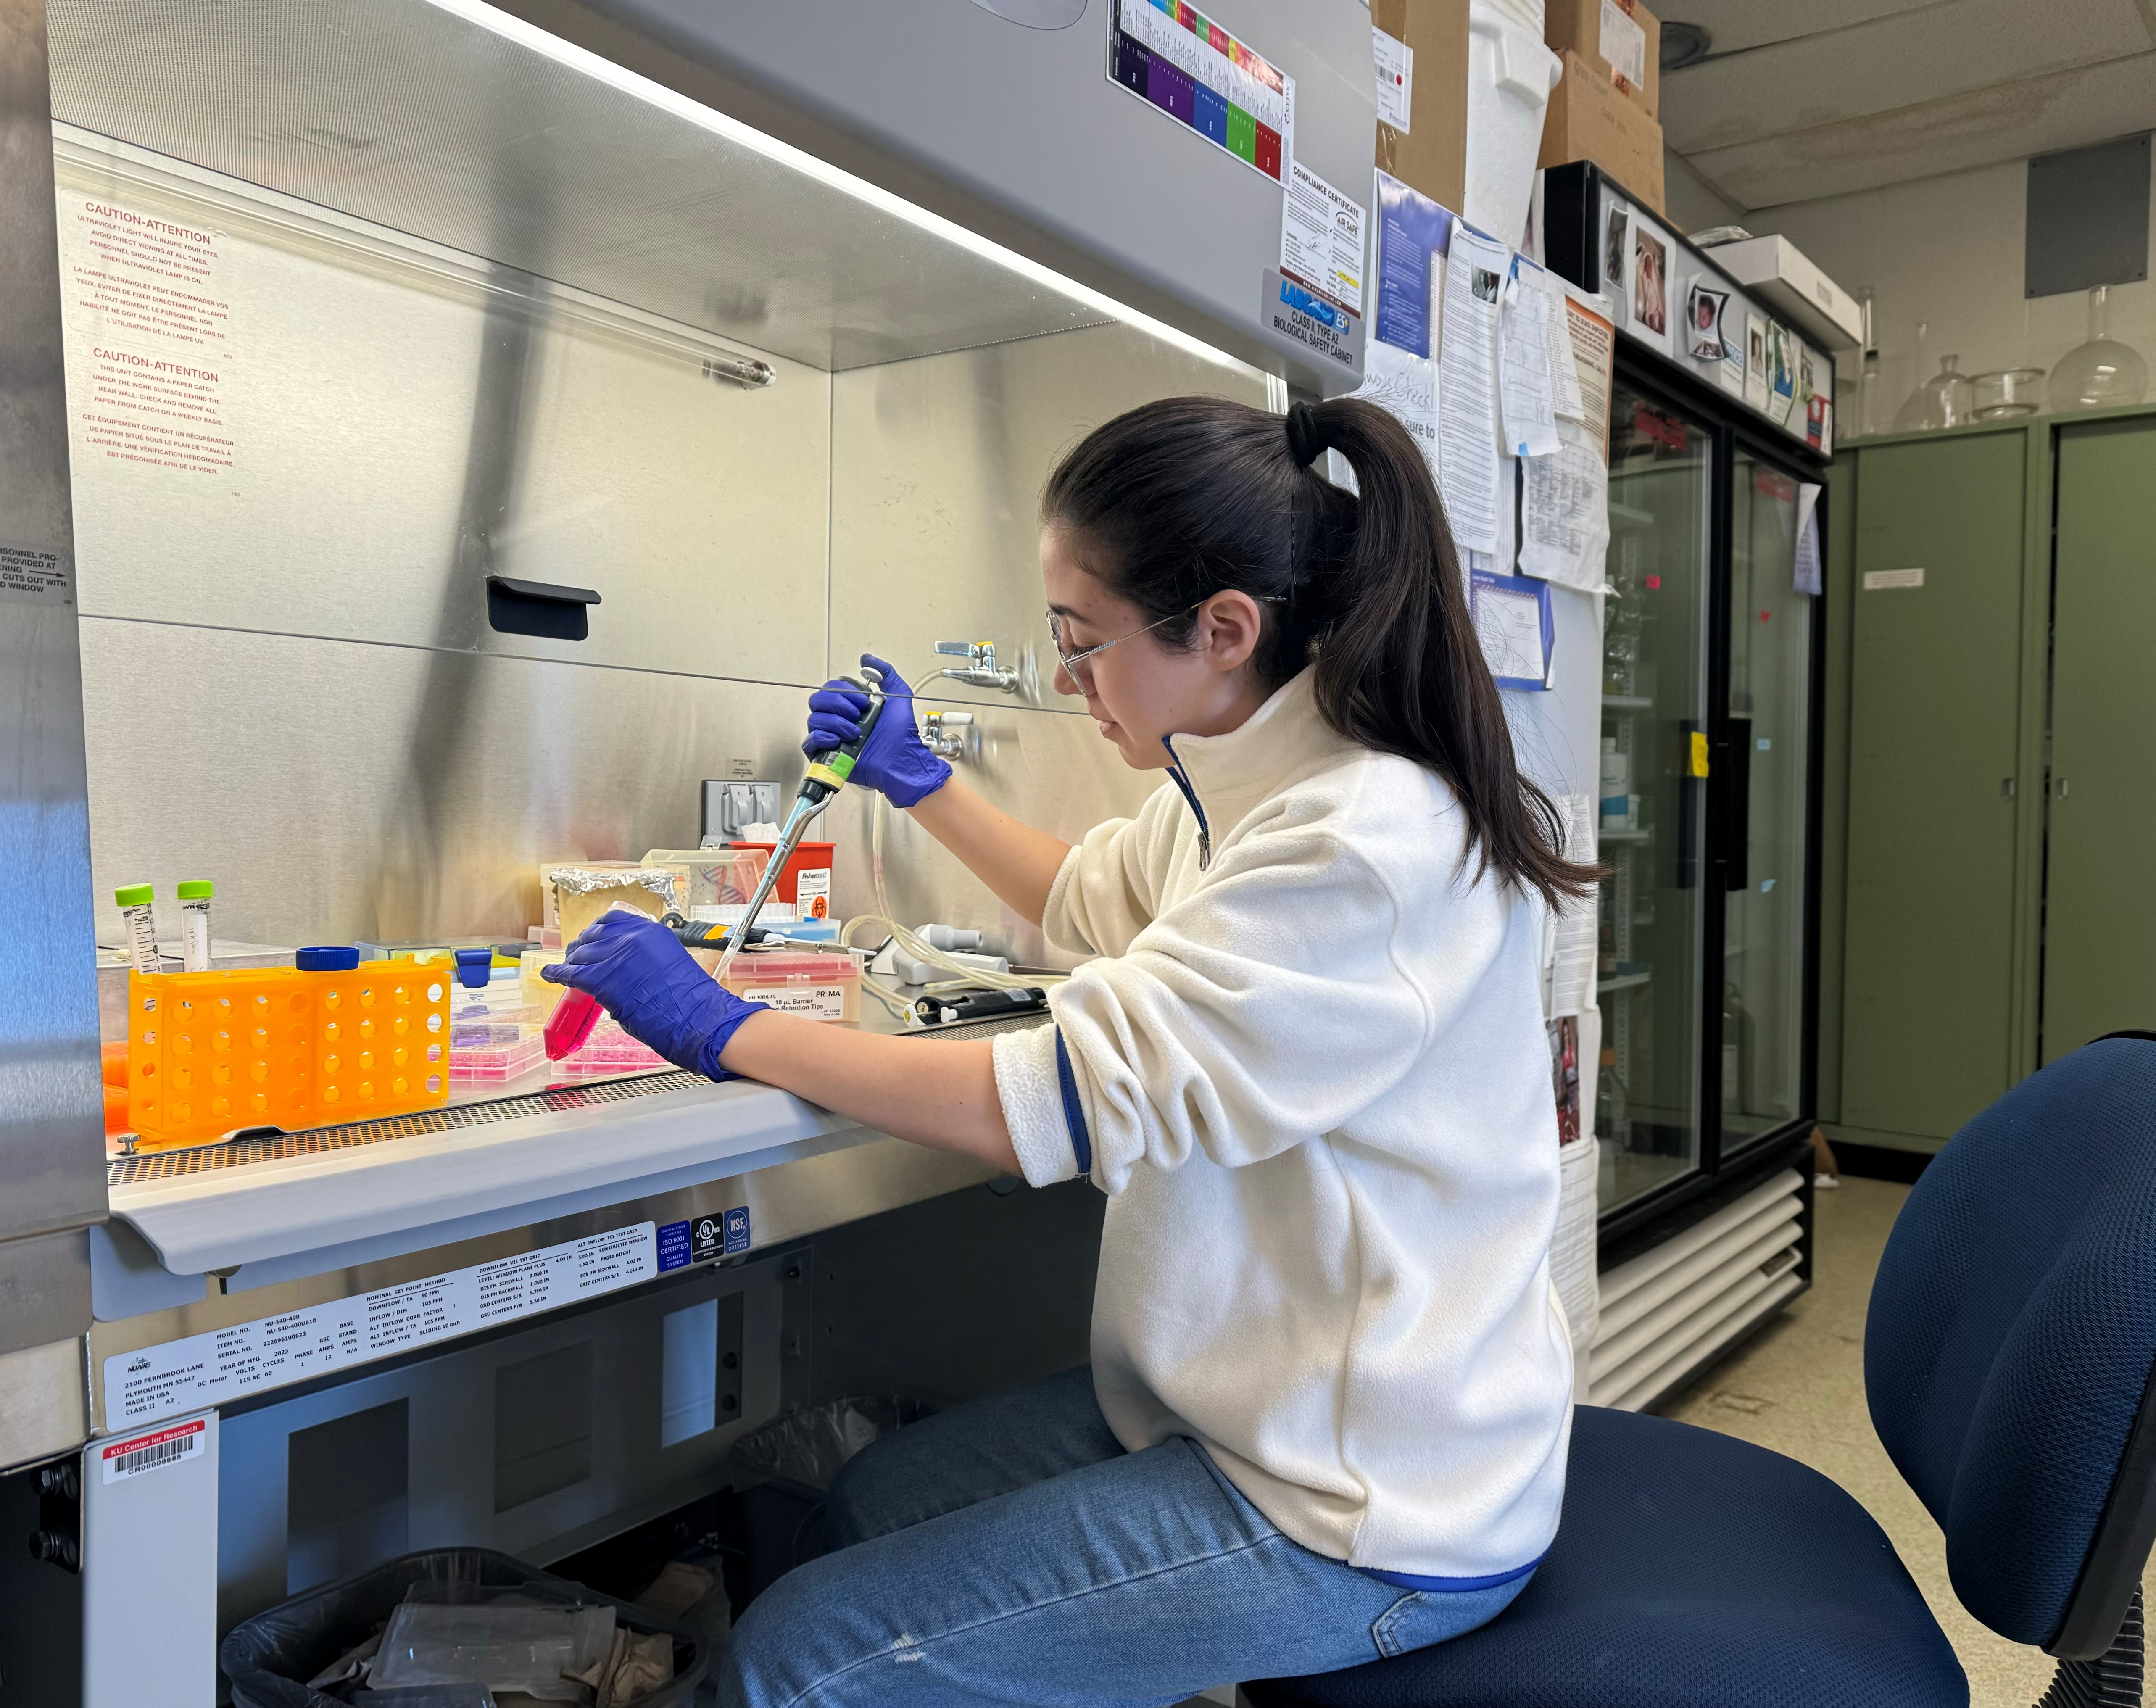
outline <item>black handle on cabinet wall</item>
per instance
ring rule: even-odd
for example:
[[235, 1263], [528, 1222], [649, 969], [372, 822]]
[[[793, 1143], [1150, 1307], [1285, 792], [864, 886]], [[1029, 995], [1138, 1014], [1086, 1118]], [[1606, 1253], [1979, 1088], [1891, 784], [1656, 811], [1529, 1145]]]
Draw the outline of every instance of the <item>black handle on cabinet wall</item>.
[[575, 641], [588, 638], [588, 608], [603, 603], [599, 593], [593, 590], [490, 574], [486, 578], [489, 623], [495, 632]]

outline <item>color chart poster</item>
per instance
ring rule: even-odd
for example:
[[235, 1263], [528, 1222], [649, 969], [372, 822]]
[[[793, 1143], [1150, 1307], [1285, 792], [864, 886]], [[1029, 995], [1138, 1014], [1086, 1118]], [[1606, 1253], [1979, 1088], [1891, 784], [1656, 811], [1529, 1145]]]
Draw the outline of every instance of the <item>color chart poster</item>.
[[1114, 80], [1275, 182], [1284, 184], [1293, 154], [1294, 80], [1183, 0], [1113, 0], [1115, 21], [1110, 37], [1108, 75]]

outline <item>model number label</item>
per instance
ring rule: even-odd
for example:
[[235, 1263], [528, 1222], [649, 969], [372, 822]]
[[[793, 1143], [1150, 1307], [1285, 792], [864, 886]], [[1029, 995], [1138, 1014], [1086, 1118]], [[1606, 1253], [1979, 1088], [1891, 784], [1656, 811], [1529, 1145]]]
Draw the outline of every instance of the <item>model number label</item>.
[[114, 1353], [105, 1360], [105, 1413], [109, 1424], [124, 1427], [230, 1402], [242, 1396], [311, 1377], [650, 1280], [658, 1273], [655, 1226], [647, 1222], [303, 1310], [244, 1323], [134, 1352]]

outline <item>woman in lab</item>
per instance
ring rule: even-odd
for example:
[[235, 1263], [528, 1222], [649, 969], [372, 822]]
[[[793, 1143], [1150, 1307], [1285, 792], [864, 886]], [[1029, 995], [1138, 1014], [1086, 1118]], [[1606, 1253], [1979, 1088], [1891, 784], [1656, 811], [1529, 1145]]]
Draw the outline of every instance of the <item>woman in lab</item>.
[[[1068, 454], [1045, 488], [1040, 551], [1061, 693], [1077, 695], [1129, 766], [1169, 773], [1136, 818], [1100, 824], [1075, 846], [1012, 818], [969, 790], [919, 740], [909, 702], [888, 704], [851, 776], [880, 790], [1081, 966], [1050, 994], [1053, 1025], [931, 1049], [767, 1011], [725, 992], [655, 922], [615, 913], [589, 929], [550, 976], [592, 992], [633, 1033], [685, 1067], [781, 1085], [867, 1126], [1050, 1183], [1086, 1175], [1107, 1196], [1089, 1367], [942, 1414], [868, 1449], [830, 1491], [830, 1553], [791, 1572], [749, 1608], [721, 1666], [723, 1700], [744, 1705], [1166, 1704], [1222, 1682], [1336, 1670], [1445, 1640], [1493, 1618], [1527, 1583], [1558, 1527], [1573, 1386], [1568, 1331], [1548, 1277], [1559, 1162], [1537, 968], [1543, 910], [1594, 879], [1562, 857], [1551, 803], [1517, 772], [1500, 700], [1472, 631], [1457, 557], [1424, 459], [1402, 426], [1361, 401], [1294, 406], [1286, 417], [1195, 397], [1147, 404], [1099, 428]], [[810, 753], [855, 736], [865, 698], [837, 681], [811, 697]], [[1359, 497], [1317, 472], [1326, 450], [1344, 458]]]

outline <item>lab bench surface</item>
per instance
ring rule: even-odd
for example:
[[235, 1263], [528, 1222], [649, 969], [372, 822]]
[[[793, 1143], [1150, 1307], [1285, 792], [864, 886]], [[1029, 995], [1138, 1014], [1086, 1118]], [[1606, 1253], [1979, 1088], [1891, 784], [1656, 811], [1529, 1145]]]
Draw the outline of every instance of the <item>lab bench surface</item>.
[[[475, 1100], [461, 1097], [445, 1108], [336, 1127], [236, 1139], [228, 1144], [116, 1157], [107, 1162], [110, 1213], [138, 1236], [159, 1269], [174, 1277], [223, 1276], [244, 1269], [250, 1286], [341, 1269], [884, 1141], [885, 1137], [783, 1090], [745, 1080], [715, 1084], [678, 1069], [567, 1085], [541, 1072]], [[1045, 1020], [1035, 1015], [922, 1031], [921, 1039], [981, 1037]]]
[[[551, 1085], [544, 1071], [490, 1099], [351, 1126], [243, 1137], [222, 1145], [121, 1156], [107, 1163], [110, 1221], [90, 1230], [93, 1318], [90, 1342], [91, 1430], [100, 1434], [319, 1379], [333, 1379], [616, 1292], [706, 1261], [747, 1262], [800, 1240], [992, 1180], [995, 1171], [975, 1161], [901, 1142], [768, 1085], [668, 1069], [615, 1080]], [[924, 1044], [1043, 1024], [1039, 1013], [918, 1030]]]

